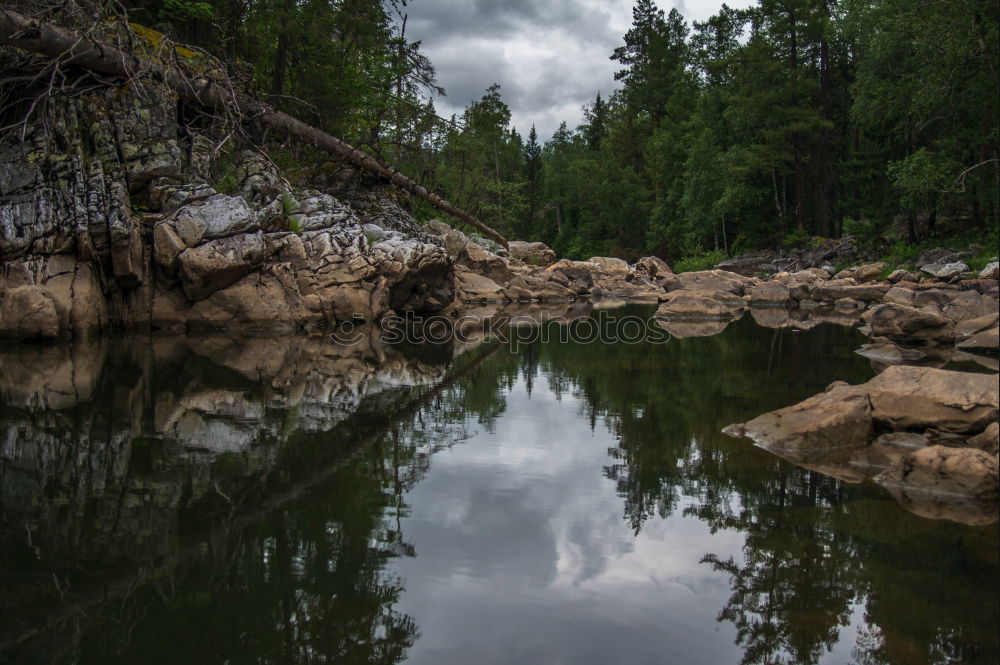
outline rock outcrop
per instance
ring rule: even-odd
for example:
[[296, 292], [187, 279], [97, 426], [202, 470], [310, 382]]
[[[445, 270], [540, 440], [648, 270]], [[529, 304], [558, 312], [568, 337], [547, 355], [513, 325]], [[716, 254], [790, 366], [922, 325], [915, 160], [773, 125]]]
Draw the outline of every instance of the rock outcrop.
[[422, 233], [389, 189], [370, 179], [362, 192], [327, 192], [290, 186], [265, 156], [251, 151], [215, 151], [224, 128], [191, 124], [170, 88], [148, 81], [142, 89], [98, 89], [79, 96], [55, 96], [21, 141], [4, 143], [0, 156], [0, 339], [79, 337], [113, 329], [275, 327], [284, 329], [360, 318], [370, 320], [390, 310], [438, 311], [454, 300], [453, 262], [438, 236]]
[[[892, 490], [896, 497], [910, 506], [927, 504], [923, 510], [936, 516], [978, 523], [996, 521], [998, 496], [998, 390], [997, 376], [918, 367], [894, 366], [862, 385], [833, 384], [826, 392], [797, 404], [724, 429], [730, 436], [751, 438], [756, 444], [795, 463], [857, 482], [869, 476]], [[973, 505], [944, 507], [939, 504], [957, 502]]]

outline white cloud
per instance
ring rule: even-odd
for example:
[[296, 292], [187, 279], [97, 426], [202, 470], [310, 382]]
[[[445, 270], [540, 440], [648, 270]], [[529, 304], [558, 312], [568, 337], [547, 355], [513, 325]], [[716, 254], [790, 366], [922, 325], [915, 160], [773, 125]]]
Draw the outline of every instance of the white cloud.
[[[609, 58], [631, 24], [632, 0], [426, 0], [413, 0], [404, 10], [408, 15], [407, 38], [422, 41], [424, 50], [437, 68], [439, 82], [449, 94], [435, 102], [440, 115], [460, 114], [468, 104], [480, 98], [491, 83], [500, 83], [505, 101], [511, 108], [514, 126], [525, 136], [534, 123], [542, 140], [547, 139], [563, 120], [573, 129], [582, 121], [582, 106], [591, 103], [599, 91], [606, 97], [617, 87], [613, 77], [618, 65]], [[677, 0], [659, 3], [666, 12], [675, 6], [689, 22], [704, 20], [717, 12], [723, 3], [719, 0]], [[730, 7], [748, 7], [754, 0], [731, 0]]]

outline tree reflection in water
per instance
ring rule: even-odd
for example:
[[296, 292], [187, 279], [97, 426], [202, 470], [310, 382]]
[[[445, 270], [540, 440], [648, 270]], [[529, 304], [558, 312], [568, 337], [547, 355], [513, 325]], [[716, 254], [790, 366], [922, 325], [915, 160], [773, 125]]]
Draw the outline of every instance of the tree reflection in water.
[[492, 347], [385, 348], [374, 337], [348, 350], [321, 338], [157, 340], [140, 338], [80, 346], [0, 348], [0, 536], [1, 612], [0, 659], [14, 663], [69, 662], [395, 663], [403, 661], [420, 634], [414, 618], [395, 610], [406, 583], [391, 572], [393, 559], [418, 555], [402, 530], [407, 494], [429, 470], [433, 454], [506, 416], [507, 396], [521, 380], [529, 392], [545, 381], [554, 394], [578, 397], [591, 428], [606, 427], [617, 439], [603, 472], [622, 500], [623, 518], [637, 538], [649, 522], [678, 513], [744, 536], [741, 557], [705, 555], [703, 563], [729, 578], [731, 593], [717, 620], [734, 624], [743, 663], [814, 663], [856, 629], [855, 661], [863, 664], [996, 663], [999, 599], [982, 586], [997, 573], [996, 525], [975, 528], [910, 516], [877, 487], [851, 484], [800, 468], [720, 433], [721, 427], [813, 395], [834, 378], [857, 382], [871, 378], [871, 367], [850, 352], [858, 342], [853, 330], [823, 326], [804, 335], [738, 322], [722, 335], [656, 345], [529, 343], [514, 353]]

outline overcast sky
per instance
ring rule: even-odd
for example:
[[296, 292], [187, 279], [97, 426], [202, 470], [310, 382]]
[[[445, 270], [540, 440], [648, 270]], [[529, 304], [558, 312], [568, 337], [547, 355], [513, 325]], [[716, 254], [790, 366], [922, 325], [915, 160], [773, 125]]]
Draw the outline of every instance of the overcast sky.
[[[423, 42], [423, 50], [437, 68], [439, 82], [446, 90], [448, 95], [435, 101], [440, 116], [459, 114], [471, 102], [480, 98], [494, 81], [502, 86], [503, 99], [512, 110], [514, 125], [524, 137], [534, 123], [542, 140], [546, 140], [564, 119], [574, 129], [582, 120], [581, 106], [591, 102], [599, 90], [606, 98], [616, 86], [613, 76], [618, 64], [608, 59], [631, 25], [632, 0], [411, 0], [403, 10], [408, 16], [406, 38]], [[723, 0], [660, 0], [659, 5], [666, 13], [675, 6], [689, 22], [704, 20], [718, 11]], [[728, 0], [731, 7], [749, 7], [755, 0]]]

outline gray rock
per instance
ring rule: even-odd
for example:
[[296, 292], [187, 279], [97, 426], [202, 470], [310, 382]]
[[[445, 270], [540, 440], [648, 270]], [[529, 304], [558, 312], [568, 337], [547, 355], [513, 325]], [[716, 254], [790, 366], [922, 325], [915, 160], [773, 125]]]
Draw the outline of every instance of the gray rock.
[[947, 281], [961, 276], [970, 271], [969, 266], [962, 261], [948, 262], [942, 261], [942, 262], [927, 264], [921, 267], [922, 271], [934, 277]]
[[609, 273], [627, 274], [632, 270], [626, 261], [621, 259], [610, 257], [592, 257], [586, 261], [596, 265], [602, 270]]
[[256, 216], [242, 197], [217, 194], [198, 202], [182, 206], [174, 215], [174, 226], [178, 235], [188, 247], [193, 247], [204, 241], [228, 237], [258, 230], [259, 226]]
[[[289, 194], [284, 195], [288, 200], [289, 216], [292, 222], [297, 226], [299, 231], [312, 231], [337, 228], [355, 225], [362, 226], [359, 219], [348, 205], [330, 195], [315, 191], [307, 190], [296, 196]], [[364, 229], [373, 228], [374, 241], [385, 237], [385, 230], [380, 226], [370, 223], [363, 226]]]
[[887, 280], [892, 283], [897, 283], [903, 281], [914, 282], [919, 282], [920, 278], [920, 274], [918, 272], [902, 269], [901, 268], [895, 270], [887, 276]]

